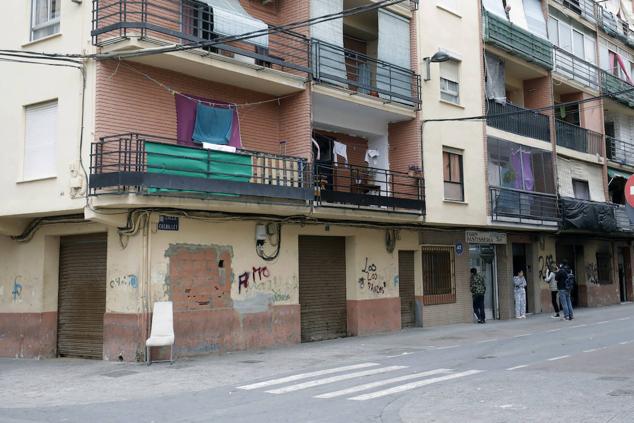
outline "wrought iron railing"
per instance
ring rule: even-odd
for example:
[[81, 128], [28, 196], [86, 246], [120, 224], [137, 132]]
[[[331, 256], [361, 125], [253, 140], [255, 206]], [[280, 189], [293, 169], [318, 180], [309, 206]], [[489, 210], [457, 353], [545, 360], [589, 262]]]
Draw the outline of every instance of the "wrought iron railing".
[[[290, 31], [279, 32], [243, 40], [230, 40], [226, 38], [227, 34], [221, 34], [213, 31], [219, 26], [214, 20], [214, 14], [206, 3], [194, 0], [93, 0], [92, 21], [92, 37], [94, 46], [103, 46], [131, 38], [145, 39], [157, 44], [197, 45], [214, 43], [216, 39], [218, 44], [204, 46], [190, 51], [199, 54], [216, 53], [255, 64], [280, 70], [310, 73], [310, 43], [307, 37]], [[228, 32], [241, 34], [246, 31], [237, 28]]]
[[559, 222], [559, 210], [557, 196], [553, 194], [530, 192], [510, 188], [494, 187], [490, 187], [490, 207], [491, 217], [493, 221], [501, 221], [531, 224], [542, 224], [548, 222]]
[[336, 165], [331, 164], [315, 163], [314, 168], [314, 176], [318, 203], [322, 205], [344, 205], [382, 207], [390, 209], [404, 209], [415, 210], [423, 213], [425, 209], [424, 194], [424, 184], [421, 176], [413, 176], [406, 173], [376, 168], [343, 164]]
[[557, 3], [562, 4], [566, 8], [582, 16], [587, 20], [592, 23], [596, 23], [597, 17], [597, 6], [594, 0], [555, 0]]
[[606, 153], [608, 160], [622, 164], [634, 166], [634, 143], [629, 142], [618, 139], [612, 137], [606, 136]]
[[556, 120], [557, 145], [585, 153], [602, 155], [602, 150], [601, 146], [603, 141], [603, 135], [597, 132], [592, 131], [564, 121]]
[[487, 100], [488, 107], [487, 114], [487, 125], [501, 130], [528, 137], [550, 142], [550, 129], [548, 116], [534, 111], [525, 109], [511, 104], [501, 104], [493, 100]]
[[484, 42], [499, 48], [522, 58], [527, 61], [532, 62], [550, 71], [553, 67], [552, 46], [550, 42], [523, 29], [505, 19], [504, 19], [484, 10], [483, 14], [484, 28]]
[[360, 93], [379, 98], [384, 101], [395, 102], [414, 107], [418, 109], [421, 103], [421, 95], [420, 91], [421, 79], [413, 70], [375, 59], [363, 54], [318, 40], [313, 39], [312, 43], [313, 65], [313, 77], [318, 82], [324, 82]]
[[616, 100], [630, 107], [634, 107], [634, 86], [602, 69], [600, 73], [601, 77], [601, 90], [603, 94]]
[[104, 137], [92, 145], [89, 188], [92, 195], [112, 193], [175, 194], [214, 196], [220, 199], [233, 199], [239, 196], [280, 198], [290, 200], [310, 200], [313, 194], [311, 173], [306, 159], [245, 150], [229, 152], [178, 145], [175, 140], [155, 136], [131, 133]]
[[629, 23], [619, 17], [608, 10], [602, 5], [597, 5], [597, 18], [598, 26], [609, 36], [616, 38], [634, 48], [634, 35], [633, 28], [630, 27]]
[[600, 71], [598, 67], [586, 61], [581, 59], [570, 53], [554, 45], [554, 71], [564, 77], [577, 82], [594, 90], [599, 90], [599, 77]]

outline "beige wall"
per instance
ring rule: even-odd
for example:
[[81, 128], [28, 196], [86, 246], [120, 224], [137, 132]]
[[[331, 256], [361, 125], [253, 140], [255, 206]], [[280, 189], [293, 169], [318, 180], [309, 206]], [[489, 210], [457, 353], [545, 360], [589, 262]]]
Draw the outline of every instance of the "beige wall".
[[575, 160], [566, 159], [562, 157], [558, 157], [557, 162], [557, 168], [559, 183], [559, 194], [566, 197], [574, 197], [572, 179], [587, 180], [589, 187], [591, 200], [596, 201], [605, 202], [605, 197], [603, 187], [603, 167]]
[[[69, 182], [71, 176], [70, 165], [79, 170], [79, 146], [82, 82], [80, 72], [72, 68], [2, 62], [0, 66], [0, 90], [3, 100], [0, 106], [0, 137], [6, 145], [12, 145], [0, 157], [0, 191], [4, 195], [0, 205], [0, 216], [75, 210], [82, 209], [83, 198], [72, 198]], [[3, 48], [62, 53], [90, 53], [91, 1], [84, 1], [81, 5], [68, 0], [61, 0], [61, 14], [60, 35], [29, 43], [30, 21], [30, 0], [4, 0], [2, 4], [2, 14], [5, 18], [5, 24], [0, 26], [0, 37]], [[24, 181], [22, 177], [22, 167], [24, 147], [25, 106], [54, 99], [58, 100], [57, 166], [55, 178], [35, 181]], [[89, 151], [93, 118], [92, 113], [94, 78], [94, 66], [89, 63], [87, 69], [86, 111], [84, 153], [85, 166], [89, 166]]]
[[[465, 225], [479, 225], [486, 224], [486, 181], [484, 161], [483, 123], [479, 121], [470, 122], [428, 122], [424, 124], [423, 141], [423, 158], [426, 189], [427, 221], [431, 223], [449, 223]], [[477, 2], [455, 2], [458, 9], [451, 12], [437, 6], [437, 1], [425, 1], [420, 3], [418, 23], [420, 66], [423, 80], [426, 73], [425, 64], [422, 58], [431, 56], [440, 49], [447, 50], [460, 58], [460, 106], [440, 101], [439, 71], [439, 63], [431, 63], [431, 80], [422, 82], [423, 103], [422, 110], [422, 119], [455, 118], [482, 114], [483, 94], [481, 68], [479, 14]], [[442, 154], [443, 146], [463, 150], [464, 181], [465, 203], [454, 203], [444, 201], [443, 166]]]

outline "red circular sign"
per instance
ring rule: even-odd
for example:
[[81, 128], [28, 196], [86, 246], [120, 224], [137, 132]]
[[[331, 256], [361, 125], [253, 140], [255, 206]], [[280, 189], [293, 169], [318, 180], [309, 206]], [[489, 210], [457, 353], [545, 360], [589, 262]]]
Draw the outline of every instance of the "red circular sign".
[[628, 179], [625, 186], [625, 198], [627, 202], [630, 206], [634, 207], [634, 175], [633, 175], [628, 178]]

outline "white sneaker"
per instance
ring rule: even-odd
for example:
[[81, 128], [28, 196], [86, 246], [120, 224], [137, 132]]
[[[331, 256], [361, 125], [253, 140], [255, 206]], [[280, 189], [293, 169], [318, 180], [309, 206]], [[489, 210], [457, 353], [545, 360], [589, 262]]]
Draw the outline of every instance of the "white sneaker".
[[549, 317], [552, 317], [550, 318], [556, 319], [560, 318], [559, 314], [555, 314]]

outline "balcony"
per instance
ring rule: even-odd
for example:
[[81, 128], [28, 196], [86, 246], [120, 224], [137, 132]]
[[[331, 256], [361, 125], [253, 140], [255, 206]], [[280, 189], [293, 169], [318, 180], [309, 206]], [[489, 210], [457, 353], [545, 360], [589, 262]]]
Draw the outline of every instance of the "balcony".
[[612, 137], [606, 136], [606, 153], [608, 160], [625, 165], [634, 166], [634, 144], [629, 142], [617, 139]]
[[137, 134], [125, 134], [101, 138], [99, 142], [92, 144], [89, 188], [92, 195], [136, 193], [150, 195], [165, 195], [186, 196], [245, 201], [243, 198], [285, 200], [301, 202], [312, 199], [313, 189], [308, 165], [305, 159], [244, 150], [239, 150], [234, 153], [176, 145], [176, 141], [160, 137]]
[[634, 227], [630, 221], [626, 211], [624, 205], [615, 205], [614, 209], [614, 213], [617, 227], [618, 231], [623, 232], [634, 232]]
[[562, 229], [567, 230], [576, 230], [606, 233], [613, 233], [617, 231], [617, 222], [615, 218], [615, 206], [607, 203], [563, 197], [560, 200], [562, 223]]
[[618, 16], [609, 11], [601, 5], [597, 5], [597, 17], [598, 25], [606, 34], [619, 40], [627, 44], [631, 47], [634, 47], [634, 33], [627, 22], [623, 20]]
[[530, 192], [510, 188], [494, 187], [490, 187], [490, 208], [492, 221], [524, 224], [556, 226], [559, 221], [559, 214], [557, 196], [553, 194]]
[[313, 68], [313, 76], [315, 81], [319, 83], [325, 83], [361, 94], [379, 99], [383, 102], [394, 102], [418, 110], [421, 104], [421, 78], [413, 70], [395, 65], [346, 49], [318, 40], [312, 40]]
[[[487, 118], [487, 125], [501, 130], [519, 135], [544, 141], [550, 142], [550, 135], [549, 120], [548, 116], [510, 104], [501, 104], [493, 100], [487, 100], [488, 109], [486, 114], [492, 116]], [[503, 115], [498, 117], [493, 117], [496, 115]]]
[[561, 4], [565, 8], [572, 11], [577, 14], [585, 18], [589, 22], [593, 24], [597, 22], [597, 9], [594, 0], [555, 0], [555, 2]]
[[317, 204], [323, 206], [346, 206], [367, 207], [397, 211], [400, 209], [419, 212], [423, 214], [425, 209], [423, 178], [405, 173], [369, 167], [349, 165], [329, 165], [320, 163], [315, 165], [314, 174]]
[[484, 31], [484, 42], [512, 54], [522, 58], [528, 62], [532, 62], [539, 66], [548, 70], [553, 70], [552, 44], [548, 41], [529, 32], [517, 26], [510, 22], [491, 13], [483, 11]]
[[566, 51], [554, 45], [554, 71], [568, 80], [574, 81], [593, 90], [598, 91], [600, 86], [599, 83], [599, 69], [594, 65], [581, 59]]
[[557, 145], [559, 146], [568, 148], [580, 152], [590, 154], [597, 154], [602, 155], [601, 145], [603, 141], [603, 135], [599, 133], [560, 120], [556, 120]]
[[[257, 30], [265, 23], [240, 15], [214, 13], [206, 3], [193, 0], [93, 0], [92, 21], [92, 38], [94, 46], [105, 47], [135, 39], [156, 45], [182, 45], [211, 42], [215, 39], [229, 37]], [[239, 41], [231, 40], [208, 47], [186, 50], [202, 57], [213, 53], [215, 58], [230, 59], [256, 67], [273, 69], [292, 73], [311, 74], [309, 56], [310, 43], [307, 38], [294, 32], [284, 31]], [[140, 47], [124, 44], [119, 48], [125, 50]], [[250, 21], [257, 22], [256, 26], [250, 25]], [[219, 28], [215, 33], [213, 28]]]
[[629, 107], [634, 108], [634, 87], [627, 82], [603, 70], [600, 71], [601, 78], [601, 89], [602, 93]]

